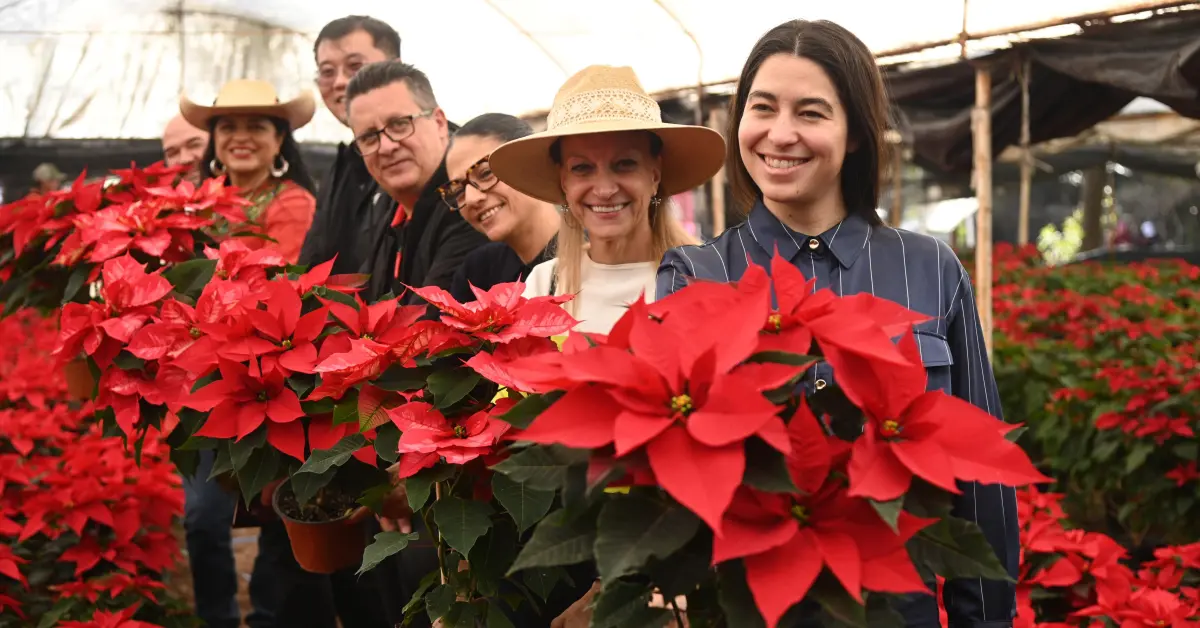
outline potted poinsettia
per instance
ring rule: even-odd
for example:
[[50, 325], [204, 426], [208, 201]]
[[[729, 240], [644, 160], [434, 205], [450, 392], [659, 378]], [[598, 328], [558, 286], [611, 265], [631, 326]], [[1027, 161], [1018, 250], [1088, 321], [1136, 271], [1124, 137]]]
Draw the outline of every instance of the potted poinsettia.
[[[368, 331], [369, 321], [387, 319], [372, 312], [378, 304], [359, 309], [369, 313], [346, 325], [353, 348], [323, 361], [317, 368], [333, 395], [347, 385], [357, 387], [359, 428], [377, 427], [376, 445], [381, 456], [394, 463], [395, 478], [402, 483], [408, 507], [420, 518], [437, 553], [439, 568], [410, 602], [407, 610], [460, 625], [475, 617], [488, 625], [503, 626], [528, 588], [503, 577], [522, 536], [549, 508], [554, 494], [544, 491], [522, 491], [520, 486], [488, 468], [502, 459], [503, 435], [511, 426], [500, 418], [517, 404], [517, 398], [498, 393], [498, 386], [481, 376], [496, 364], [519, 356], [558, 351], [552, 337], [564, 334], [577, 323], [560, 307], [563, 297], [522, 298], [523, 284], [511, 283], [476, 292], [477, 301], [461, 305], [441, 288], [410, 288], [440, 311], [437, 320], [424, 316], [427, 308], [419, 307], [423, 320], [408, 324], [408, 341], [400, 341], [393, 327], [380, 323]], [[360, 572], [365, 572], [418, 539], [421, 533], [381, 532], [365, 552]], [[326, 463], [312, 460], [291, 477], [293, 482], [322, 471]], [[351, 433], [336, 449], [345, 450], [362, 441], [361, 435]], [[411, 362], [391, 359], [411, 353], [418, 346], [425, 351]], [[389, 443], [390, 452], [378, 444]]]
[[[202, 247], [215, 243], [210, 234], [216, 224], [243, 224], [246, 220], [242, 207], [247, 203], [220, 179], [210, 180], [198, 188], [186, 180], [172, 187], [182, 168], [165, 168], [158, 164], [143, 170], [135, 168], [115, 171], [112, 180], [86, 183], [83, 173], [71, 188], [45, 195], [35, 194], [0, 208], [0, 298], [6, 302], [6, 314], [22, 307], [33, 307], [48, 311], [67, 303], [90, 304], [101, 298], [96, 289], [103, 263], [127, 254], [152, 270], [197, 258]], [[79, 354], [61, 355], [73, 398], [90, 398], [95, 384], [95, 372]]]
[[[921, 572], [953, 578], [1009, 579], [977, 525], [950, 513], [958, 481], [1024, 485], [1047, 480], [1008, 437], [1012, 428], [971, 405], [938, 391], [926, 392], [926, 375], [911, 328], [926, 318], [868, 294], [843, 299], [813, 288], [792, 266], [776, 258], [771, 274], [752, 266], [737, 285], [698, 283], [654, 304], [635, 303], [607, 336], [572, 335], [562, 350], [491, 361], [487, 375], [528, 394], [501, 418], [515, 426], [502, 436], [514, 444], [493, 468], [516, 493], [548, 492], [554, 505], [503, 571], [510, 575], [593, 562], [603, 585], [593, 604], [593, 626], [660, 624], [671, 618], [697, 627], [762, 622], [772, 627], [815, 616], [839, 625], [891, 625], [893, 596], [929, 592]], [[838, 383], [806, 395], [798, 379], [819, 358], [828, 361], [838, 375]], [[655, 594], [669, 601], [662, 608], [648, 606]]]

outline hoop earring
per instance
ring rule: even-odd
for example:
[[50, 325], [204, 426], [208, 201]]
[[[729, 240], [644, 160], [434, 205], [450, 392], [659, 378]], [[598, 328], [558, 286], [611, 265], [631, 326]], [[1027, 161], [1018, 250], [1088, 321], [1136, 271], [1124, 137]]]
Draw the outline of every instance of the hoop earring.
[[213, 158], [209, 164], [210, 171], [213, 175], [220, 176], [224, 175], [226, 172], [225, 165], [215, 158]]
[[278, 155], [277, 159], [281, 165], [277, 167], [273, 165], [271, 171], [271, 175], [275, 178], [281, 178], [288, 172], [290, 165], [282, 155]]

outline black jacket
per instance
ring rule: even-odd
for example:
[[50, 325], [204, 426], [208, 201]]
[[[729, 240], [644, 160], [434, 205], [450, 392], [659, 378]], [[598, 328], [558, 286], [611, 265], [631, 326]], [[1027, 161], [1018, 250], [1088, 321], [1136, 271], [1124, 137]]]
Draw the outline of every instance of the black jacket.
[[[435, 173], [418, 199], [412, 213], [400, 227], [386, 229], [382, 236], [384, 243], [377, 248], [376, 269], [386, 266], [387, 285], [393, 294], [400, 295], [407, 286], [420, 287], [437, 286], [450, 291], [455, 274], [469, 253], [488, 243], [486, 237], [476, 231], [456, 212], [452, 212], [446, 207], [437, 191], [438, 186], [448, 181], [444, 162]], [[424, 300], [409, 291], [400, 301], [404, 304], [421, 304]], [[372, 291], [382, 288], [386, 283], [373, 273], [370, 285]], [[400, 255], [399, 273], [395, 272], [395, 256]]]
[[[418, 200], [412, 216], [398, 228], [391, 227], [398, 208], [398, 204], [379, 188], [368, 172], [361, 156], [348, 144], [340, 144], [334, 163], [322, 182], [313, 223], [301, 252], [299, 263], [309, 266], [325, 262], [337, 255], [333, 273], [365, 273], [371, 275], [362, 297], [370, 303], [389, 293], [400, 295], [404, 290], [403, 284], [414, 286], [436, 285], [449, 290], [455, 272], [467, 254], [488, 241], [476, 232], [456, 213], [450, 212], [443, 204], [436, 190], [447, 179], [444, 164], [439, 167]], [[411, 293], [403, 298], [404, 303], [419, 303], [420, 299]], [[397, 274], [396, 254], [401, 252], [401, 264]]]
[[300, 254], [299, 263], [310, 267], [338, 256], [332, 271], [336, 274], [372, 272], [372, 247], [379, 233], [389, 227], [394, 211], [394, 202], [390, 209], [378, 200], [389, 201], [368, 172], [361, 156], [348, 144], [340, 144], [330, 170], [321, 181], [314, 218]]

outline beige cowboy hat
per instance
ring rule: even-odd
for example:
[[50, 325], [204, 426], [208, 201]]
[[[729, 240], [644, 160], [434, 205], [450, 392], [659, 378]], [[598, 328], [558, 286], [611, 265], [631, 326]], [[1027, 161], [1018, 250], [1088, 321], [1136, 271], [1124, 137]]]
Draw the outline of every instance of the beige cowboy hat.
[[191, 101], [184, 93], [180, 100], [180, 111], [183, 118], [197, 128], [207, 129], [211, 119], [217, 116], [232, 114], [269, 116], [286, 120], [293, 131], [307, 124], [312, 118], [315, 112], [315, 102], [310, 92], [306, 90], [293, 100], [281, 103], [275, 89], [270, 83], [258, 80], [238, 79], [226, 82], [221, 88], [212, 106], [204, 106]]
[[662, 140], [662, 176], [658, 195], [663, 198], [697, 187], [718, 172], [724, 161], [725, 143], [719, 133], [706, 127], [663, 123], [659, 106], [643, 89], [631, 67], [590, 66], [573, 75], [559, 90], [547, 118], [547, 131], [508, 142], [495, 149], [489, 159], [491, 169], [500, 180], [522, 193], [555, 204], [565, 204], [558, 167], [551, 158], [550, 146], [560, 138], [567, 136], [642, 130], [653, 132]]

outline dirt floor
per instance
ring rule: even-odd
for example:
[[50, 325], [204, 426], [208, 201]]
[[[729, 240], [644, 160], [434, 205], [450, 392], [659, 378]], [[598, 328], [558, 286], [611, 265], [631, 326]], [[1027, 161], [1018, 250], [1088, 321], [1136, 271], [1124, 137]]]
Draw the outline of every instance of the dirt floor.
[[[249, 593], [248, 585], [255, 558], [257, 554], [257, 542], [258, 528], [242, 528], [233, 530], [233, 546], [239, 579], [238, 599], [243, 618], [250, 612]], [[192, 583], [186, 555], [185, 554], [169, 580], [169, 590], [174, 598], [185, 600], [190, 604], [192, 600]], [[183, 546], [183, 533], [181, 528], [176, 532]]]

